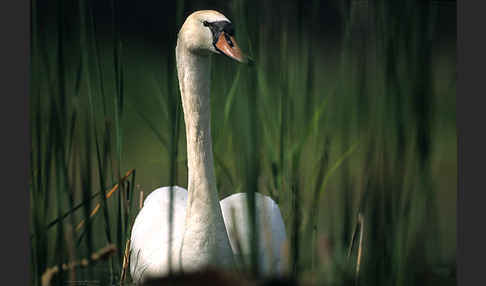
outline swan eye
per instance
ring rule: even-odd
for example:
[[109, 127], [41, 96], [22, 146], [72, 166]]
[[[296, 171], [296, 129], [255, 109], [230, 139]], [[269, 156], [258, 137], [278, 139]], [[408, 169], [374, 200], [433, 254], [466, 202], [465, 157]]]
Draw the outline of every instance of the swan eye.
[[206, 27], [210, 25], [208, 21], [203, 21], [203, 25], [206, 26]]

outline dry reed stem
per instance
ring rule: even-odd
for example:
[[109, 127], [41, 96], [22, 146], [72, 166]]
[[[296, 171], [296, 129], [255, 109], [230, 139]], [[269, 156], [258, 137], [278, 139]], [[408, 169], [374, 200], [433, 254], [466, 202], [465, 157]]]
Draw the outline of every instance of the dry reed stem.
[[[89, 218], [92, 218], [97, 212], [100, 208], [101, 206], [98, 202], [97, 204], [90, 214]], [[83, 227], [85, 223], [85, 219], [83, 219], [83, 221], [82, 219], [76, 227], [75, 230], [78, 231]]]
[[362, 248], [363, 243], [364, 221], [364, 217], [362, 213], [358, 213], [358, 217], [357, 221], [356, 226], [353, 232], [350, 245], [348, 251], [347, 255], [347, 259], [349, 260], [352, 250], [354, 247], [357, 236], [357, 232], [359, 231], [359, 236], [358, 249], [356, 266], [355, 283], [357, 286], [359, 283], [359, 274], [362, 257], [363, 247]]
[[[133, 173], [134, 169], [130, 169], [132, 170], [127, 171], [124, 176], [120, 179], [120, 182], [114, 185], [107, 193], [105, 197], [106, 197], [106, 199], [110, 198], [115, 191], [119, 189], [119, 185], [122, 183]], [[101, 204], [99, 203], [97, 203], [95, 207], [90, 214], [89, 219], [93, 217], [99, 210], [101, 208]], [[78, 231], [83, 227], [85, 223], [85, 218], [78, 223], [78, 224], [75, 229]]]
[[[68, 225], [67, 229], [65, 233], [65, 240], [67, 245], [68, 255], [68, 260], [71, 261], [75, 261], [76, 257], [75, 256], [75, 249], [73, 236], [74, 234], [73, 229], [71, 225]], [[69, 279], [74, 281], [75, 279], [75, 270], [73, 267], [69, 272]]]
[[361, 213], [358, 215], [358, 219], [360, 227], [360, 233], [358, 251], [357, 261], [356, 270], [356, 281], [358, 281], [360, 266], [361, 265], [362, 253], [363, 234], [364, 226], [364, 218], [362, 214]]
[[129, 261], [130, 253], [130, 239], [127, 239], [124, 255], [123, 262], [122, 271], [121, 275], [120, 284], [122, 284], [125, 279]]
[[143, 205], [144, 194], [143, 190], [140, 191], [139, 204], [139, 209], [142, 209]]
[[361, 213], [358, 213], [358, 218], [354, 229], [351, 237], [351, 241], [349, 246], [347, 256], [347, 257], [348, 262], [355, 244], [357, 233], [360, 226], [360, 218]]
[[86, 267], [93, 263], [107, 258], [116, 252], [116, 247], [114, 244], [110, 244], [105, 247], [94, 253], [88, 258], [90, 259], [85, 258], [78, 261], [71, 261], [66, 264], [62, 264], [62, 268], [60, 271], [58, 265], [47, 269], [43, 274], [41, 278], [41, 285], [46, 286], [50, 285], [50, 283], [54, 275], [62, 271], [72, 270], [77, 267]]

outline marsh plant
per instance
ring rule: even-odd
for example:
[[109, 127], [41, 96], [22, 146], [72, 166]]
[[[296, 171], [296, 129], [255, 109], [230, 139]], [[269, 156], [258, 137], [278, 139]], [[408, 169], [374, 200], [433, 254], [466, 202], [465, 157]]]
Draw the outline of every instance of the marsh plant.
[[[45, 271], [57, 266], [59, 271], [51, 277], [51, 285], [77, 280], [95, 280], [101, 283], [130, 283], [130, 276], [123, 270], [125, 250], [133, 221], [144, 197], [157, 187], [168, 185], [187, 186], [187, 171], [184, 122], [175, 65], [176, 34], [188, 14], [197, 9], [219, 9], [234, 22], [239, 45], [256, 60], [253, 66], [234, 65], [223, 57], [212, 57], [211, 97], [213, 148], [218, 191], [220, 199], [239, 191], [259, 192], [270, 196], [280, 205], [289, 240], [283, 251], [288, 275], [301, 282], [322, 285], [362, 284], [367, 285], [416, 285], [455, 284], [456, 200], [457, 170], [455, 100], [455, 32], [449, 37], [444, 36], [445, 23], [455, 23], [455, 3], [443, 1], [403, 1], [393, 4], [389, 1], [310, 1], [306, 4], [295, 1], [173, 1], [160, 9], [161, 16], [145, 19], [143, 29], [134, 28], [134, 23], [162, 4], [122, 1], [32, 1], [30, 124], [31, 128], [30, 199], [31, 276], [33, 285], [40, 285]], [[114, 245], [117, 250], [96, 260], [90, 258], [108, 245]], [[63, 268], [63, 264], [84, 259], [89, 262], [84, 266]]]

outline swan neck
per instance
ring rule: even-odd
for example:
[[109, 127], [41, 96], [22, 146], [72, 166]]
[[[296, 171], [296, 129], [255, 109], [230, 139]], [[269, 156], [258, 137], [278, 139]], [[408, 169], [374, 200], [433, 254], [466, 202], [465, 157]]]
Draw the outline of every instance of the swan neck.
[[186, 131], [188, 170], [188, 187], [189, 193], [193, 195], [197, 192], [198, 197], [217, 197], [213, 161], [212, 143], [210, 121], [210, 97], [209, 93], [210, 83], [210, 60], [208, 56], [202, 56], [194, 54], [188, 51], [182, 51], [182, 53], [177, 53], [178, 59], [179, 78]]
[[185, 228], [181, 252], [182, 268], [186, 271], [211, 265], [220, 266], [233, 264], [232, 252], [223, 219], [216, 187], [210, 123], [210, 57], [193, 53], [179, 43], [176, 49], [177, 65], [179, 81], [185, 120], [187, 147], [188, 181], [188, 201], [185, 224]]

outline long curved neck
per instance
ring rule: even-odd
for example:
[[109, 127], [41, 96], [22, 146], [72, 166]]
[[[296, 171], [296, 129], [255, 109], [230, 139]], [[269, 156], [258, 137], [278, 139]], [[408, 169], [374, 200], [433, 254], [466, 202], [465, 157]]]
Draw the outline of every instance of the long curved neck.
[[210, 57], [194, 54], [187, 50], [179, 41], [176, 50], [176, 56], [180, 90], [182, 99], [186, 129], [188, 172], [188, 203], [186, 213], [184, 237], [181, 252], [182, 266], [184, 270], [198, 269], [209, 265], [222, 266], [232, 265], [233, 261], [232, 253], [225, 227], [219, 202], [214, 171], [210, 119]]
[[183, 106], [186, 131], [188, 167], [188, 183], [189, 197], [207, 198], [207, 200], [217, 199], [217, 195], [213, 163], [212, 142], [210, 128], [210, 101], [209, 97], [210, 79], [210, 58], [196, 55], [178, 47], [177, 56], [177, 64], [181, 94]]

